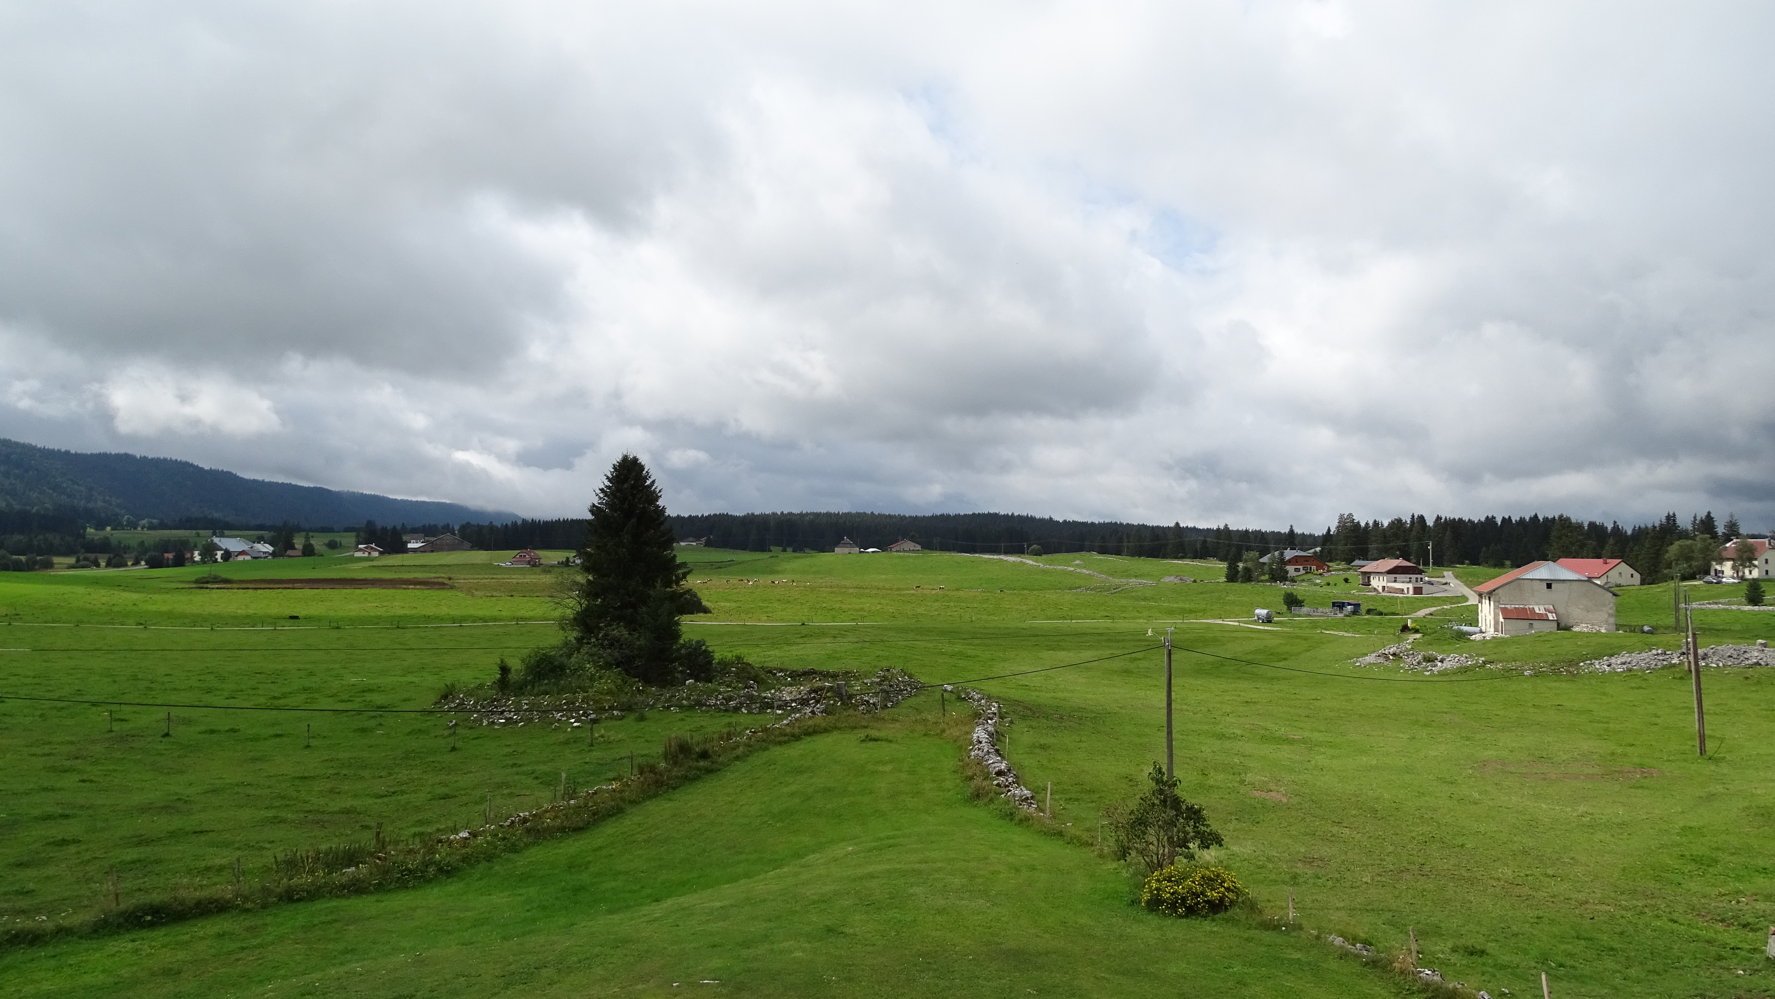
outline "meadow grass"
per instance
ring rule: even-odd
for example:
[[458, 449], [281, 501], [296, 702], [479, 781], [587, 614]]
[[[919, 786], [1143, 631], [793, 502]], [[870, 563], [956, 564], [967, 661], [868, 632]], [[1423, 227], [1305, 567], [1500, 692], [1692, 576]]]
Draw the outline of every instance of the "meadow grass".
[[[703, 734], [758, 723], [748, 716], [658, 711], [603, 722], [594, 732], [553, 722], [485, 728], [464, 715], [365, 712], [424, 709], [446, 683], [472, 684], [490, 680], [497, 661], [555, 637], [554, 627], [514, 627], [286, 630], [275, 632], [95, 628], [11, 629], [8, 638], [31, 630], [31, 651], [0, 654], [6, 677], [0, 707], [0, 746], [10, 764], [0, 822], [0, 868], [12, 872], [0, 901], [0, 922], [80, 923], [109, 907], [114, 876], [124, 902], [229, 883], [238, 861], [246, 878], [265, 877], [275, 852], [371, 840], [378, 830], [391, 842], [452, 832], [547, 803], [563, 790], [593, 786], [658, 757], [666, 736]], [[115, 701], [168, 703], [176, 708], [117, 705]]]
[[[1428, 678], [1350, 661], [1398, 638], [1399, 618], [1287, 618], [1251, 627], [1251, 606], [1280, 606], [1276, 586], [1117, 582], [1194, 574], [1171, 563], [1070, 555], [1043, 557], [1063, 568], [942, 554], [849, 556], [697, 552], [692, 581], [714, 613], [686, 621], [686, 634], [769, 667], [903, 668], [930, 682], [970, 682], [1006, 703], [1005, 749], [1040, 798], [1052, 782], [1056, 824], [1091, 842], [1104, 805], [1131, 795], [1148, 764], [1163, 757], [1162, 636], [1173, 629], [1178, 773], [1228, 841], [1215, 858], [1241, 874], [1271, 914], [1294, 892], [1304, 924], [1398, 950], [1415, 929], [1427, 964], [1478, 986], [1527, 995], [1547, 970], [1559, 996], [1767, 995], [1775, 978], [1759, 955], [1775, 915], [1775, 868], [1756, 838], [1775, 819], [1768, 793], [1771, 670], [1709, 670], [1709, 757], [1696, 756], [1688, 680], [1679, 670], [1605, 676], [1559, 672], [1596, 655], [1675, 645], [1675, 634], [1549, 635], [1473, 644], [1426, 617], [1420, 648], [1479, 653], [1496, 664]], [[273, 984], [292, 992], [390, 994], [412, 951], [436, 958], [441, 992], [580, 992], [608, 978], [612, 992], [653, 994], [696, 968], [746, 994], [847, 991], [810, 970], [861, 967], [884, 994], [921, 994], [959, 973], [966, 993], [1023, 993], [967, 983], [935, 938], [991, 968], [1030, 966], [1066, 993], [1143, 993], [1123, 979], [1133, 952], [1093, 934], [1102, 928], [1157, 950], [1122, 881], [1074, 844], [1034, 838], [1079, 867], [1063, 885], [1017, 864], [921, 861], [908, 851], [947, 847], [949, 822], [964, 821], [968, 849], [1021, 851], [998, 837], [1029, 835], [985, 809], [924, 796], [961, 794], [952, 742], [873, 768], [820, 736], [821, 755], [854, 764], [837, 799], [895, 797], [910, 829], [873, 867], [841, 869], [871, 914], [847, 933], [853, 908], [823, 877], [835, 846], [754, 874], [736, 858], [769, 854], [774, 837], [834, 835], [803, 790], [835, 781], [790, 746], [744, 762], [756, 802], [714, 791], [725, 772], [595, 830], [411, 893], [303, 906], [157, 931], [119, 952], [103, 941], [68, 942], [0, 960], [31, 983], [101, 981], [138, 982], [121, 954], [170, 962], [220, 954], [216, 992]], [[555, 640], [553, 627], [490, 623], [450, 629], [459, 607], [548, 606], [522, 590], [549, 574], [491, 567], [487, 553], [352, 561], [366, 578], [446, 577], [453, 590], [344, 592], [387, 603], [333, 626], [308, 627], [312, 606], [348, 611], [334, 591], [271, 591], [302, 608], [300, 629], [225, 631], [275, 619], [237, 593], [143, 573], [32, 574], [0, 593], [58, 613], [61, 626], [0, 625], [1, 660], [8, 678], [89, 698], [234, 696], [274, 704], [425, 705], [443, 682], [482, 682], [505, 650]], [[197, 755], [162, 807], [185, 839], [226, 844], [167, 854], [169, 878], [249, 849], [235, 833], [249, 811], [226, 780], [293, 756], [290, 716], [218, 721], [194, 715], [159, 745], [156, 712], [126, 751], [110, 744], [99, 708], [9, 701], [0, 705], [0, 750], [29, 764], [11, 769], [4, 843], [29, 834], [32, 844], [0, 859], [20, 884], [54, 882], [63, 864], [84, 871], [86, 905], [102, 891], [89, 872], [135, 845], [141, 826], [75, 824], [87, 776], [126, 797], [188, 751]], [[268, 808], [280, 817], [352, 800], [360, 835], [388, 787], [436, 790], [446, 822], [477, 815], [494, 775], [515, 770], [514, 798], [546, 796], [577, 747], [539, 729], [477, 733], [485, 743], [441, 757], [437, 721], [419, 715], [413, 726], [329, 732], [343, 756], [315, 775], [268, 771], [294, 788]], [[1166, 932], [1214, 936], [1243, 987], [1179, 963], [1168, 986], [1205, 994], [1337, 994], [1338, 973], [1311, 962], [1299, 989], [1252, 986], [1293, 937], [1211, 926]], [[949, 909], [901, 885], [900, 864], [950, 877], [1025, 914], [982, 933], [956, 929]], [[608, 914], [648, 912], [635, 934], [554, 894], [577, 849], [599, 842], [613, 882], [574, 880], [584, 896], [643, 898]], [[1775, 615], [1702, 608], [1703, 636], [1775, 637]], [[471, 967], [465, 956], [484, 921], [509, 919], [518, 960]], [[621, 941], [555, 972], [524, 966], [577, 930]], [[123, 593], [143, 615], [225, 622], [217, 631], [103, 627]], [[954, 738], [957, 703], [930, 689], [895, 713]], [[680, 842], [680, 830], [718, 829], [718, 848], [665, 860], [642, 841]], [[1668, 587], [1622, 595], [1622, 621], [1669, 611]], [[740, 896], [673, 893], [678, 864], [705, 883], [755, 885]], [[247, 967], [239, 926], [275, 935], [261, 975]], [[772, 922], [845, 955], [760, 941]], [[376, 925], [379, 936], [331, 942], [329, 919]], [[435, 906], [481, 915], [446, 933], [426, 914]], [[453, 942], [438, 949], [397, 927], [415, 919]], [[439, 773], [439, 761], [481, 760], [460, 780]], [[304, 956], [315, 934], [329, 937], [329, 957]], [[1027, 943], [1054, 934], [1057, 957]], [[839, 809], [853, 827], [877, 820]]]
[[1399, 996], [1408, 990], [1310, 939], [1233, 920], [1179, 921], [1147, 915], [1130, 904], [1125, 880], [1106, 861], [968, 801], [956, 776], [954, 739], [910, 724], [812, 737], [753, 757], [587, 831], [410, 891], [221, 916], [128, 938], [82, 940], [0, 954], [0, 970], [10, 987], [35, 996], [245, 994], [308, 996], [828, 995], [873, 996], [1180, 995]]

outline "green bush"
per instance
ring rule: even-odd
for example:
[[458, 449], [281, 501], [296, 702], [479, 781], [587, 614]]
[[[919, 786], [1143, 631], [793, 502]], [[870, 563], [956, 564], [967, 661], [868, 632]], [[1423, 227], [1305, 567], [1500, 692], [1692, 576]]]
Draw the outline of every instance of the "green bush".
[[1150, 875], [1143, 884], [1141, 902], [1144, 908], [1174, 916], [1207, 916], [1227, 911], [1248, 895], [1242, 885], [1230, 871], [1216, 867], [1172, 864]]
[[1141, 872], [1150, 873], [1169, 867], [1179, 858], [1192, 859], [1194, 849], [1224, 845], [1223, 838], [1210, 825], [1202, 807], [1179, 795], [1179, 782], [1155, 762], [1148, 775], [1149, 787], [1131, 804], [1117, 804], [1105, 809], [1105, 817], [1113, 852], [1117, 859], [1133, 862]]

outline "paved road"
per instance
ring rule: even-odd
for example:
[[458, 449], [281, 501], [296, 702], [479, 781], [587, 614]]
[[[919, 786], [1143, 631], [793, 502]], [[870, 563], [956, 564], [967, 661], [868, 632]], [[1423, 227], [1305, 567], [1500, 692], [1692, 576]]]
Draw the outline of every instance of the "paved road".
[[[1459, 592], [1465, 596], [1465, 605], [1477, 605], [1478, 597], [1476, 593], [1455, 577], [1452, 572], [1444, 572], [1443, 576], [1445, 581]], [[1444, 608], [1449, 605], [1444, 605], [1440, 607], [1428, 607], [1413, 612], [1406, 616], [1413, 617], [1424, 617]]]

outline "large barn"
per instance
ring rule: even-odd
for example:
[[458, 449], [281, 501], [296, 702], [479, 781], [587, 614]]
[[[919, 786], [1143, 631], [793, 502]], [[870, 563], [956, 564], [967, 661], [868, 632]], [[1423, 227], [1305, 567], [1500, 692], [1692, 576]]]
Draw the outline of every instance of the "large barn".
[[1473, 588], [1479, 599], [1479, 626], [1485, 632], [1498, 635], [1522, 635], [1540, 631], [1581, 629], [1612, 632], [1616, 630], [1615, 592], [1583, 574], [1554, 562], [1538, 561], [1514, 570]]

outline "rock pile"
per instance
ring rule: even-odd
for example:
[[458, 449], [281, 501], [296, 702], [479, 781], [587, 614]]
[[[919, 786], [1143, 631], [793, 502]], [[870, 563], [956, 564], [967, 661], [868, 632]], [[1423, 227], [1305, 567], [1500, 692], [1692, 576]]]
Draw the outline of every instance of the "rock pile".
[[[1648, 671], [1682, 664], [1686, 658], [1681, 650], [1651, 650], [1640, 652], [1630, 652], [1582, 662], [1581, 669], [1591, 672], [1613, 672]], [[1718, 645], [1701, 648], [1701, 661], [1704, 666], [1717, 667], [1742, 667], [1775, 666], [1775, 659], [1770, 648], [1747, 645]]]
[[[734, 687], [694, 682], [650, 692], [645, 702], [632, 705], [632, 710], [699, 710], [743, 714], [777, 714], [779, 725], [803, 718], [826, 714], [837, 707], [847, 705], [864, 712], [884, 710], [905, 700], [922, 688], [918, 681], [902, 671], [889, 668], [866, 677], [856, 676], [844, 681], [777, 673], [777, 680], [801, 679], [809, 681], [762, 688], [755, 683]], [[440, 700], [437, 709], [472, 713], [483, 726], [539, 724], [576, 726], [624, 718], [624, 712], [580, 694], [553, 696], [476, 698], [462, 694]]]
[[1434, 674], [1470, 666], [1482, 665], [1487, 662], [1483, 657], [1465, 654], [1448, 654], [1426, 651], [1420, 652], [1413, 649], [1412, 644], [1418, 636], [1414, 635], [1405, 640], [1354, 660], [1357, 665], [1390, 665], [1408, 670]]
[[[1017, 774], [999, 751], [997, 743], [1000, 706], [979, 691], [970, 689], [960, 692], [960, 696], [973, 705], [978, 713], [978, 719], [972, 737], [968, 756], [981, 763], [1002, 795], [1018, 807], [1033, 812], [1038, 808], [1035, 795], [1022, 785]], [[945, 686], [945, 690], [953, 693], [953, 688]]]

